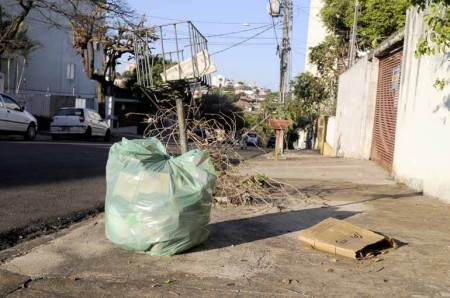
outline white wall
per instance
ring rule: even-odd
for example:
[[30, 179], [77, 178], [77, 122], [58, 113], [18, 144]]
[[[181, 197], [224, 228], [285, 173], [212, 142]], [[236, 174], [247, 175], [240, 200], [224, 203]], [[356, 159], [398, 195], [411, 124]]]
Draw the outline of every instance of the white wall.
[[[417, 41], [424, 31], [424, 25], [422, 16], [413, 11], [409, 11], [406, 27], [402, 77], [398, 107], [398, 112], [393, 172], [397, 179], [406, 183], [416, 189], [421, 190], [426, 194], [439, 197], [450, 203], [450, 69], [450, 53], [417, 59], [414, 56], [414, 51]], [[433, 85], [437, 77], [447, 79], [447, 84], [443, 91], [436, 90]]]
[[336, 118], [331, 116], [327, 118], [327, 126], [325, 140], [330, 146], [334, 146], [335, 142], [335, 134]]
[[314, 73], [312, 74], [317, 74], [317, 70], [315, 65], [309, 63], [309, 48], [317, 45], [322, 42], [327, 34], [326, 28], [324, 27], [319, 15], [320, 11], [323, 6], [322, 0], [310, 0], [309, 11], [308, 31], [307, 44], [308, 51], [305, 60], [305, 70]]
[[376, 92], [376, 85], [378, 73], [378, 61], [375, 57], [371, 63], [367, 56], [358, 61], [355, 65], [340, 76], [339, 81], [334, 142], [332, 145], [336, 151], [337, 156], [361, 159], [369, 159], [372, 139]]

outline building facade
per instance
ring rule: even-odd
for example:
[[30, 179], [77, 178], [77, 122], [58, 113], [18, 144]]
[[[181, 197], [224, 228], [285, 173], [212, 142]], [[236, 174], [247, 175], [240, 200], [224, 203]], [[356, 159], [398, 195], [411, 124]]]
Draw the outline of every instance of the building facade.
[[[24, 25], [27, 29], [28, 37], [36, 43], [35, 48], [25, 61], [23, 57], [4, 54], [0, 62], [0, 71], [4, 75], [3, 85], [5, 93], [13, 94], [20, 101], [28, 101], [34, 98], [57, 96], [92, 98], [96, 97], [96, 83], [88, 79], [84, 71], [81, 57], [73, 47], [73, 35], [68, 21], [60, 17], [52, 16], [46, 11], [32, 9], [26, 18]], [[12, 15], [21, 9], [16, 1], [4, 0], [1, 5]], [[100, 44], [94, 46], [98, 71], [100, 71], [102, 53]], [[58, 29], [52, 22], [59, 24]]]
[[316, 75], [317, 73], [317, 67], [309, 62], [309, 55], [310, 51], [309, 48], [314, 47], [324, 41], [327, 34], [326, 28], [324, 26], [319, 15], [320, 11], [323, 6], [322, 0], [310, 0], [309, 17], [308, 26], [307, 49], [305, 60], [305, 72], [310, 72]]

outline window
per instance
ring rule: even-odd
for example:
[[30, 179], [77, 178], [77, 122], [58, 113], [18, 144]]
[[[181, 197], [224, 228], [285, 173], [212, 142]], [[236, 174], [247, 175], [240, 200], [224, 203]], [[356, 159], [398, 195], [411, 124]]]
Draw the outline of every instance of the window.
[[20, 106], [15, 100], [8, 96], [4, 95], [3, 96], [3, 101], [5, 105], [6, 108], [14, 110], [20, 110], [21, 108]]
[[98, 51], [102, 50], [101, 49], [101, 43], [99, 42], [94, 42], [93, 45], [94, 49]]
[[101, 120], [103, 119], [101, 117], [98, 113], [94, 112], [92, 113], [95, 115], [95, 119], [100, 121]]
[[75, 75], [75, 64], [71, 63], [69, 64], [67, 64], [67, 79], [72, 80], [74, 79]]
[[83, 111], [83, 109], [60, 109], [56, 114], [56, 116], [84, 116]]
[[99, 117], [99, 115], [94, 112], [90, 111], [88, 111], [89, 117], [90, 119], [95, 120], [100, 120]]

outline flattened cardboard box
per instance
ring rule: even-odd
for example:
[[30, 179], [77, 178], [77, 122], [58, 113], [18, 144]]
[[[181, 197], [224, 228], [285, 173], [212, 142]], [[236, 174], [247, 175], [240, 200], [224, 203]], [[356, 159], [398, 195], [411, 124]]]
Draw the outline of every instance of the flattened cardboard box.
[[309, 245], [313, 248], [321, 251], [356, 259], [361, 259], [381, 253], [387, 249], [397, 247], [393, 239], [384, 236], [356, 226], [344, 221], [333, 218], [329, 218], [312, 227], [301, 232], [299, 239]]

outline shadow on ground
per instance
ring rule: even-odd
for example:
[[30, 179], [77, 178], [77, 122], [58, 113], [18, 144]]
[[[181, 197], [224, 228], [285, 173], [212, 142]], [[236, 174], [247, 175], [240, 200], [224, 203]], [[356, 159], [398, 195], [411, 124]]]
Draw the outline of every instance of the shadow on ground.
[[319, 208], [315, 208], [298, 210], [294, 211], [266, 214], [254, 217], [237, 219], [215, 223], [209, 225], [210, 234], [209, 238], [205, 243], [195, 248], [189, 252], [203, 251], [222, 248], [256, 241], [280, 236], [285, 234], [302, 230], [310, 227], [329, 217], [344, 219], [359, 213], [351, 211], [341, 211], [334, 207], [323, 207]]

